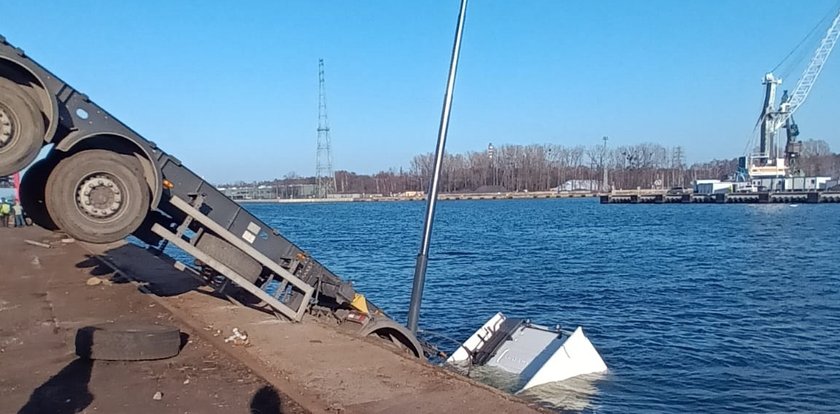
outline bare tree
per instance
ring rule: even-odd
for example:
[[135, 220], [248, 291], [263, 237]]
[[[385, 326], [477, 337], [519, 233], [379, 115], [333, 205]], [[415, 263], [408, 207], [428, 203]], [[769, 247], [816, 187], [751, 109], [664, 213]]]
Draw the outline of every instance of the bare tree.
[[[487, 151], [469, 152], [461, 154], [446, 154], [443, 167], [441, 189], [447, 192], [470, 192], [486, 186], [496, 185], [510, 191], [543, 191], [576, 181], [579, 186], [587, 185], [577, 180], [588, 180], [589, 185], [599, 181], [604, 167], [610, 168], [611, 186], [618, 189], [649, 188], [659, 179], [663, 186], [681, 186], [701, 178], [727, 179], [738, 169], [737, 159], [696, 162], [687, 167], [685, 150], [679, 146], [668, 148], [652, 142], [606, 148], [600, 144], [589, 146], [565, 146], [557, 144], [503, 145], [496, 147], [491, 158]], [[409, 169], [381, 171], [372, 175], [357, 174], [349, 171], [335, 171], [338, 192], [396, 194], [408, 191], [427, 191], [432, 174], [434, 157], [428, 152], [411, 158]], [[804, 142], [799, 164], [807, 175], [824, 175], [836, 177], [840, 174], [840, 154], [832, 153], [829, 144], [822, 140], [808, 140]], [[256, 183], [237, 182], [231, 185], [241, 187], [268, 185], [315, 184], [315, 177], [302, 177], [290, 171], [282, 179]]]

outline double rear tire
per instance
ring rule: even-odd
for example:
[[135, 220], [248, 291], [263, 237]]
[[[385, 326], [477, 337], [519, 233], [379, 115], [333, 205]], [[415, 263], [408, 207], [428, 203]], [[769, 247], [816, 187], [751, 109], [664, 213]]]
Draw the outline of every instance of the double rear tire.
[[[34, 164], [24, 176], [21, 186], [21, 201], [25, 210], [34, 222], [48, 229], [60, 229], [78, 240], [96, 243], [108, 243], [123, 239], [139, 228], [149, 212], [150, 200], [149, 188], [145, 181], [142, 165], [134, 155], [94, 149], [82, 151], [60, 160], [52, 156]], [[43, 145], [47, 122], [38, 104], [25, 87], [5, 78], [0, 78], [0, 176], [10, 175], [19, 171], [34, 161]]]
[[77, 240], [100, 244], [114, 242], [123, 239], [138, 229], [149, 213], [150, 203], [150, 195], [141, 164], [135, 157], [106, 150], [88, 150], [79, 152], [60, 161], [49, 175], [45, 190], [45, 203], [49, 216], [60, 229]]
[[58, 228], [48, 212], [45, 200], [45, 189], [48, 178], [51, 172], [58, 162], [52, 157], [40, 160], [30, 166], [22, 177], [20, 185], [20, 198], [21, 204], [28, 217], [37, 225], [48, 230], [57, 230]]
[[38, 105], [31, 96], [27, 94], [21, 86], [5, 78], [0, 78], [0, 176], [5, 176], [18, 172], [32, 162], [37, 156], [44, 141], [45, 129], [45, 121]]

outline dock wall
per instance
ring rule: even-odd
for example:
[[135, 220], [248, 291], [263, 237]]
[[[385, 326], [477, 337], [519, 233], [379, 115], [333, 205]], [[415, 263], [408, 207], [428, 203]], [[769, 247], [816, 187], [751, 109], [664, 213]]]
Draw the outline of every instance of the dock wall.
[[599, 196], [601, 204], [702, 204], [706, 203], [717, 204], [763, 204], [767, 203], [798, 204], [840, 203], [840, 193], [836, 192], [775, 192], [741, 193], [697, 194], [683, 194], [679, 195], [657, 194], [607, 194]]

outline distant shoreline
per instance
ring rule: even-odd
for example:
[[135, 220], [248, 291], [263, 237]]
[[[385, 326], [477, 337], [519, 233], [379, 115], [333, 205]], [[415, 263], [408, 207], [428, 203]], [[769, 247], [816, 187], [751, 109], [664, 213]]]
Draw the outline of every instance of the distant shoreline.
[[[458, 193], [440, 194], [438, 199], [444, 201], [467, 200], [495, 200], [518, 199], [546, 199], [569, 198], [587, 198], [596, 197], [600, 194], [593, 192], [564, 192], [560, 193], [552, 192], [509, 192], [507, 193]], [[362, 196], [360, 197], [341, 197], [319, 198], [281, 199], [235, 199], [237, 203], [247, 204], [252, 203], [276, 203], [280, 204], [317, 203], [367, 202], [424, 201], [425, 197], [375, 196]]]

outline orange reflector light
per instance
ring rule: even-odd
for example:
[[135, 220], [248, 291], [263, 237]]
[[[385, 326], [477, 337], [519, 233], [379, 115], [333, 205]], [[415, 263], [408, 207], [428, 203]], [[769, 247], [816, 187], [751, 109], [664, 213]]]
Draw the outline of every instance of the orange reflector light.
[[174, 188], [174, 184], [170, 181], [168, 179], [164, 179], [162, 183], [164, 188], [170, 190], [173, 188]]

